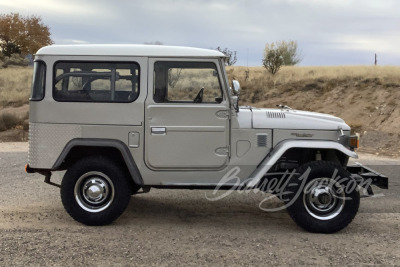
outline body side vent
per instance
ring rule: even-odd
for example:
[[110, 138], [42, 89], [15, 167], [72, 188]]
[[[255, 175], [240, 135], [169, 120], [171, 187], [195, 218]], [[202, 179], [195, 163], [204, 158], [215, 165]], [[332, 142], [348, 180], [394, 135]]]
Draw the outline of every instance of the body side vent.
[[285, 118], [285, 114], [282, 112], [277, 112], [267, 111], [266, 114], [267, 118], [279, 118], [283, 119]]
[[260, 147], [267, 147], [267, 138], [268, 134], [260, 133], [262, 134], [256, 134], [257, 138], [257, 146]]

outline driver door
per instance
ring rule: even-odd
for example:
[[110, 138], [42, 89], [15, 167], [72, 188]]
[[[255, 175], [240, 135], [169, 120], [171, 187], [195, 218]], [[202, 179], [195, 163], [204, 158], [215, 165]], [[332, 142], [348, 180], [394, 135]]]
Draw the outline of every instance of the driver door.
[[222, 79], [218, 60], [184, 60], [149, 59], [149, 82], [149, 93], [146, 101], [145, 118], [145, 154], [146, 164], [152, 169], [171, 169], [175, 170], [184, 169], [221, 169], [227, 165], [229, 158], [229, 103], [223, 93]]

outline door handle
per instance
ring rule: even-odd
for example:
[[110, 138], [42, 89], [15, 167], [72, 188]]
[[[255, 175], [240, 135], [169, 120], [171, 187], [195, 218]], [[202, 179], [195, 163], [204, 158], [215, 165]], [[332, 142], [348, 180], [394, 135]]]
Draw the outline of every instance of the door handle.
[[154, 135], [165, 135], [166, 133], [166, 128], [164, 127], [152, 127], [151, 129], [151, 133]]

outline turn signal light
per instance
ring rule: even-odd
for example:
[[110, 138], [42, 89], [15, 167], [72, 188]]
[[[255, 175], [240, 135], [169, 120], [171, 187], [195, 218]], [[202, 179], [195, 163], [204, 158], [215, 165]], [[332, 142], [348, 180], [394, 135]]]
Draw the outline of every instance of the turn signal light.
[[33, 173], [34, 172], [31, 167], [27, 164], [25, 166], [25, 172], [28, 173]]
[[357, 135], [350, 136], [349, 141], [349, 146], [352, 148], [359, 148], [360, 138], [359, 134], [355, 134]]

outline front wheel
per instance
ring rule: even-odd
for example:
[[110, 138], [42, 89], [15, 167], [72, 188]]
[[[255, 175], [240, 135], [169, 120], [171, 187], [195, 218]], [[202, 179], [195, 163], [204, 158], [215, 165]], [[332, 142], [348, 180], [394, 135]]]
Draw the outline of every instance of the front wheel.
[[299, 168], [297, 176], [292, 177], [288, 185], [286, 192], [290, 192], [286, 201], [288, 213], [299, 226], [311, 232], [328, 233], [336, 232], [346, 227], [354, 218], [358, 210], [360, 201], [360, 195], [358, 190], [358, 186], [355, 180], [351, 178], [349, 173], [340, 166], [332, 162], [316, 161], [304, 165]]
[[61, 197], [64, 207], [69, 214], [76, 220], [87, 225], [105, 225], [110, 223], [119, 217], [125, 210], [129, 202], [131, 193], [129, 185], [126, 179], [125, 174], [118, 165], [108, 158], [100, 157], [89, 157], [76, 162], [66, 173], [63, 178], [61, 185]]

